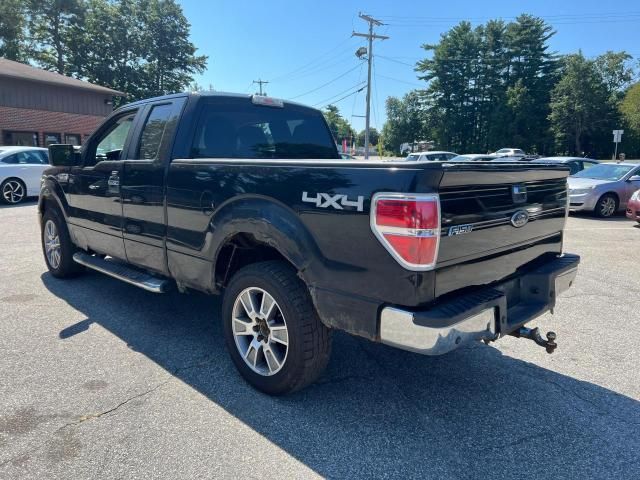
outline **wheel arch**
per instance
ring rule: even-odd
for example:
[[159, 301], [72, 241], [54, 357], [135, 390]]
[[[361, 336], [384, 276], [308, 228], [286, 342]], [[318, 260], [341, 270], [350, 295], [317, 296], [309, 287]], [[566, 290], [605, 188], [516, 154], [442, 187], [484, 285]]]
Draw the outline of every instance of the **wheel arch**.
[[41, 189], [38, 201], [38, 211], [40, 215], [43, 215], [48, 208], [56, 208], [63, 216], [66, 222], [68, 210], [68, 206], [61, 187], [55, 182], [49, 179], [46, 179]]
[[291, 208], [270, 198], [258, 197], [246, 197], [231, 201], [219, 207], [214, 214], [210, 223], [213, 240], [212, 244], [217, 246], [211, 257], [213, 261], [213, 286], [217, 289], [223, 288], [234, 273], [245, 265], [265, 260], [281, 260], [291, 265], [308, 285], [313, 283], [318, 266], [322, 261], [322, 256], [314, 238], [299, 217]]

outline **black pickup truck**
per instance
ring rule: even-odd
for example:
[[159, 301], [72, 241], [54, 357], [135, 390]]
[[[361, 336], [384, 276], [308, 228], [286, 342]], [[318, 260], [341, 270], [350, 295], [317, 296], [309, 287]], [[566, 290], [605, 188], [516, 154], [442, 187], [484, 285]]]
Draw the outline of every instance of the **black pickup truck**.
[[254, 387], [271, 394], [282, 394], [304, 387], [316, 379], [328, 362], [333, 328], [429, 356], [443, 354], [473, 340], [493, 341], [508, 334], [532, 339], [551, 352], [556, 345], [551, 331], [544, 340], [538, 331], [524, 325], [555, 306], [557, 296], [573, 283], [580, 257], [563, 253], [563, 233], [567, 209], [567, 169], [557, 165], [512, 163], [487, 164], [436, 162], [372, 162], [342, 160], [321, 112], [304, 106], [267, 97], [215, 93], [173, 95], [133, 103], [114, 111], [78, 151], [69, 145], [50, 146], [50, 167], [43, 175], [39, 206], [43, 252], [50, 274], [62, 278], [92, 269], [159, 294], [172, 288], [224, 294], [221, 318], [231, 358], [244, 378]]

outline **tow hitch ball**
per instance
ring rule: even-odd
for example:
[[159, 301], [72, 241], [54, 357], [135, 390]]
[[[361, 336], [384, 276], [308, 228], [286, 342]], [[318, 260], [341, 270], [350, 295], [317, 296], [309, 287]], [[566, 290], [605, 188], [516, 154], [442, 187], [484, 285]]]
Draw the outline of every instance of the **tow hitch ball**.
[[542, 338], [542, 336], [538, 327], [531, 329], [525, 327], [521, 327], [510, 334], [518, 338], [524, 338], [532, 340], [537, 344], [546, 348], [547, 353], [551, 354], [557, 348], [557, 344], [555, 341], [557, 337], [555, 333], [550, 331], [546, 335], [546, 340]]

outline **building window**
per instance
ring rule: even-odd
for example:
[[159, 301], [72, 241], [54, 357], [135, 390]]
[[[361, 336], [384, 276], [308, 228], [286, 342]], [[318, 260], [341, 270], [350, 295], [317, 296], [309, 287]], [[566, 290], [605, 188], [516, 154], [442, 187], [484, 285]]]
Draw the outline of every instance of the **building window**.
[[4, 145], [19, 146], [39, 146], [38, 137], [38, 132], [8, 131], [4, 131], [3, 137], [3, 141]]
[[81, 135], [79, 134], [66, 134], [65, 137], [65, 142], [66, 144], [70, 144], [76, 146], [80, 146], [81, 144]]
[[58, 133], [45, 133], [44, 136], [45, 142], [45, 146], [48, 146], [47, 147], [52, 144], [60, 144], [61, 142], [61, 135]]

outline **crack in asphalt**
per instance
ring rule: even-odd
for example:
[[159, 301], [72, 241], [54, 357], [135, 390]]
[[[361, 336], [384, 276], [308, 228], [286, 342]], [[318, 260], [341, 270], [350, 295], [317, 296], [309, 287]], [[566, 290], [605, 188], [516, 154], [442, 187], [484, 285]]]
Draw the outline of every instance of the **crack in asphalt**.
[[[52, 433], [54, 435], [70, 427], [74, 427], [83, 424], [89, 420], [96, 419], [106, 416], [114, 416], [108, 414], [114, 414], [122, 407], [134, 400], [149, 395], [176, 378], [176, 375], [182, 372], [206, 366], [212, 360], [212, 355], [207, 355], [198, 361], [182, 367], [178, 367], [171, 371], [167, 378], [153, 387], [145, 391], [132, 396], [119, 403], [113, 407], [100, 412], [81, 416], [77, 421], [67, 423], [55, 429]], [[0, 468], [22, 457], [36, 452], [46, 445], [50, 438], [47, 439], [34, 446], [31, 446], [27, 449], [7, 459], [0, 462]]]
[[[539, 380], [556, 387], [563, 392], [587, 404], [591, 405], [592, 409], [588, 409], [599, 416], [605, 416], [616, 420], [624, 424], [640, 425], [640, 422], [635, 422], [629, 419], [619, 417], [606, 409], [594, 401], [584, 397], [579, 394], [572, 389], [565, 387], [554, 381], [543, 377], [533, 375], [527, 372], [521, 371], [521, 373], [535, 380]], [[577, 405], [573, 403], [569, 403], [570, 406], [582, 414], [587, 413]], [[530, 369], [534, 368], [524, 364], [523, 368]]]

